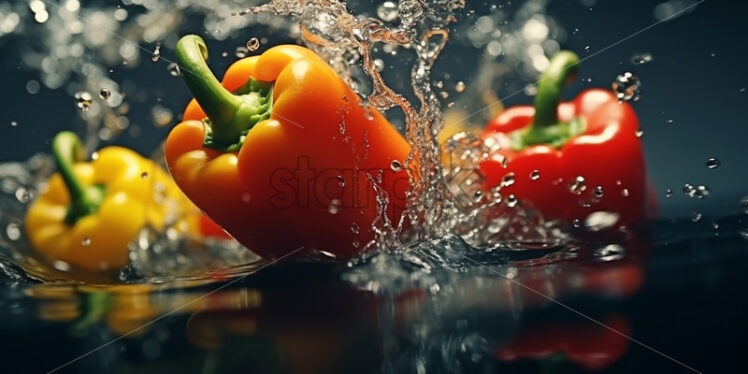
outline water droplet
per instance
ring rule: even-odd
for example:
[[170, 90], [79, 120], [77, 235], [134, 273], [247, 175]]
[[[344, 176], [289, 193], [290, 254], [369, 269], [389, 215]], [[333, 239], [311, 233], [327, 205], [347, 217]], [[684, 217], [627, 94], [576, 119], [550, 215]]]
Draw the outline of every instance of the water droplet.
[[160, 59], [161, 55], [160, 49], [160, 45], [156, 45], [156, 46], [153, 52], [152, 53], [152, 60], [153, 62], [157, 62]]
[[18, 201], [22, 203], [26, 203], [30, 201], [31, 199], [31, 194], [29, 190], [23, 187], [19, 187], [15, 192], [15, 196]]
[[748, 195], [747, 195], [743, 197], [740, 202], [745, 214], [748, 214]]
[[641, 83], [638, 77], [629, 72], [618, 75], [612, 84], [612, 88], [619, 101], [635, 101], [639, 100], [639, 90], [641, 87]]
[[667, 189], [665, 193], [665, 195], [668, 199], [669, 198], [673, 196], [673, 190], [671, 189]]
[[10, 124], [11, 127], [16, 127], [18, 126], [18, 122], [16, 121], [11, 121]]
[[609, 228], [615, 225], [618, 221], [620, 216], [615, 212], [600, 211], [591, 213], [587, 216], [584, 223], [586, 228], [587, 228], [591, 231], [598, 231]]
[[168, 71], [170, 75], [176, 77], [181, 75], [181, 71], [177, 63], [170, 63], [167, 67], [167, 71]]
[[515, 207], [518, 203], [518, 200], [514, 194], [509, 194], [511, 195], [507, 196], [506, 201], [507, 206], [511, 207]]
[[350, 228], [352, 233], [356, 235], [357, 235], [360, 233], [360, 229], [357, 223], [353, 222], [355, 223], [352, 223]]
[[506, 187], [510, 186], [514, 184], [516, 179], [515, 174], [514, 172], [509, 172], [502, 178], [501, 187]]
[[598, 198], [600, 198], [604, 197], [604, 191], [602, 186], [596, 186], [594, 190], [594, 195]]
[[346, 185], [344, 177], [341, 175], [337, 175], [336, 178], [338, 182], [339, 186], [344, 187]]
[[340, 200], [338, 199], [332, 199], [330, 204], [328, 207], [328, 211], [329, 213], [334, 215], [338, 213], [340, 206]]
[[637, 138], [641, 138], [643, 136], [644, 132], [645, 131], [638, 129], [640, 130], [636, 130], [635, 135]]
[[240, 46], [236, 48], [235, 52], [235, 56], [238, 58], [242, 58], [246, 57], [249, 51], [245, 46]]
[[709, 197], [711, 193], [711, 191], [707, 186], [703, 185], [700, 185], [696, 187], [696, 195], [699, 199], [703, 199]]
[[140, 176], [141, 176], [142, 180], [143, 179], [147, 178], [149, 174], [147, 173], [149, 172], [142, 172]]
[[668, 119], [667, 121], [666, 119], [666, 124], [673, 124], [674, 122], [674, 120], [672, 119]]
[[462, 81], [458, 81], [455, 86], [455, 91], [459, 93], [463, 92], [465, 90], [466, 86], [464, 82]]
[[539, 179], [540, 178], [540, 174], [539, 170], [536, 169], [531, 172], [529, 176], [532, 181], [535, 181]]
[[697, 222], [701, 221], [702, 217], [702, 215], [703, 214], [694, 212], [693, 214], [692, 212], [692, 220], [693, 222]]
[[92, 98], [91, 94], [85, 91], [79, 91], [73, 96], [76, 100], [76, 106], [79, 110], [84, 111], [88, 111], [92, 103]]
[[621, 245], [617, 244], [610, 244], [596, 250], [595, 249], [594, 255], [599, 258], [603, 261], [610, 261], [617, 260], [623, 258], [625, 251]]
[[84, 237], [81, 242], [81, 245], [84, 246], [89, 246], [91, 244], [91, 240], [90, 237]]
[[581, 195], [586, 189], [587, 188], [585, 178], [582, 176], [577, 176], [575, 180], [571, 183], [569, 185], [569, 191], [574, 194]]
[[392, 1], [386, 1], [377, 7], [377, 14], [379, 18], [383, 21], [388, 22], [394, 21], [398, 16], [398, 9], [397, 4]]
[[158, 127], [162, 127], [166, 126], [170, 124], [173, 118], [173, 114], [171, 110], [167, 108], [160, 105], [157, 105], [152, 108], [151, 113], [153, 123]]
[[400, 161], [396, 160], [393, 160], [390, 166], [391, 166], [391, 170], [395, 172], [399, 172], [402, 171], [403, 167], [403, 166]]
[[591, 48], [592, 47], [588, 45], [584, 47], [585, 52], [590, 52]]
[[12, 241], [18, 240], [21, 236], [21, 231], [19, 227], [16, 223], [9, 223], [6, 227], [6, 234], [8, 238]]
[[623, 190], [622, 188], [621, 195], [624, 197], [629, 197], [630, 195], [630, 193], [628, 189], [624, 188]]
[[376, 70], [380, 72], [384, 70], [384, 63], [382, 59], [374, 59], [373, 62], [376, 69]]
[[225, 58], [226, 57], [228, 57], [228, 53], [229, 52], [225, 51], [221, 53], [221, 56]]
[[252, 37], [247, 41], [246, 46], [248, 50], [248, 51], [253, 52], [259, 49], [260, 45], [260, 42], [258, 38], [254, 37]]
[[640, 65], [645, 64], [650, 62], [654, 59], [652, 55], [649, 53], [640, 53], [632, 56], [631, 61], [634, 65]]
[[445, 91], [441, 91], [439, 94], [442, 99], [447, 99], [449, 97], [449, 93]]
[[707, 168], [711, 169], [715, 169], [719, 167], [721, 164], [720, 160], [716, 158], [712, 157], [707, 160], [705, 164]]
[[67, 272], [71, 270], [71, 269], [70, 265], [66, 262], [60, 260], [56, 260], [52, 264], [54, 268], [60, 271]]
[[689, 197], [694, 197], [696, 193], [696, 189], [695, 188], [692, 184], [687, 183], [683, 186], [682, 190], [684, 194], [685, 194]]
[[250, 13], [252, 11], [249, 9], [245, 9], [239, 12], [240, 17], [241, 16], [244, 16]]
[[102, 88], [99, 93], [99, 97], [103, 100], [107, 100], [111, 96], [111, 92], [106, 88]]

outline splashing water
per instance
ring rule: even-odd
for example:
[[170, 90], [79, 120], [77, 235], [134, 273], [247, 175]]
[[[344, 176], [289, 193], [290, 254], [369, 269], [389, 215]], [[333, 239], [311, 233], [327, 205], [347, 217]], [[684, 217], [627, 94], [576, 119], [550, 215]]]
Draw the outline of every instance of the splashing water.
[[[531, 78], [548, 65], [546, 55], [558, 51], [558, 29], [553, 20], [543, 15], [545, 0], [531, 0], [519, 5], [513, 15], [506, 6], [491, 6], [488, 15], [476, 14], [461, 0], [384, 2], [377, 10], [380, 19], [357, 15], [341, 1], [302, 1], [279, 0], [237, 12], [229, 2], [217, 0], [198, 1], [194, 0], [163, 8], [154, 1], [136, 21], [125, 8], [107, 13], [91, 7], [72, 10], [50, 6], [48, 27], [41, 30], [57, 37], [57, 45], [72, 46], [70, 53], [62, 53], [52, 45], [46, 45], [48, 63], [54, 62], [70, 69], [44, 70], [44, 63], [28, 63], [43, 73], [42, 82], [51, 89], [70, 81], [83, 80], [70, 86], [88, 90], [75, 98], [92, 137], [87, 143], [92, 148], [99, 139], [110, 140], [126, 130], [137, 134], [137, 127], [129, 125], [128, 114], [134, 102], [127, 101], [121, 84], [108, 77], [116, 69], [106, 69], [105, 65], [137, 66], [141, 56], [134, 41], [117, 39], [116, 34], [96, 32], [92, 25], [107, 26], [112, 30], [144, 43], [143, 53], [157, 64], [164, 63], [169, 74], [180, 75], [178, 67], [167, 59], [170, 39], [184, 10], [205, 11], [205, 29], [216, 39], [225, 39], [231, 31], [257, 24], [295, 36], [326, 60], [362, 98], [362, 105], [386, 112], [396, 107], [404, 113], [405, 133], [413, 149], [409, 158], [390, 165], [393, 170], [406, 169], [411, 177], [412, 189], [408, 196], [407, 216], [400, 222], [389, 222], [384, 214], [389, 198], [377, 184], [377, 176], [370, 176], [377, 194], [380, 216], [373, 224], [378, 235], [376, 243], [360, 243], [387, 252], [411, 252], [420, 257], [427, 247], [416, 245], [456, 235], [470, 248], [485, 248], [502, 243], [556, 244], [564, 236], [559, 227], [546, 221], [538, 214], [525, 210], [514, 196], [502, 196], [500, 186], [487, 193], [482, 190], [482, 178], [474, 167], [496, 149], [469, 133], [456, 134], [442, 151], [438, 136], [446, 121], [440, 109], [453, 91], [456, 101], [447, 104], [480, 113], [480, 122], [501, 106], [495, 96], [501, 76], [509, 70], [495, 60], [502, 59]], [[230, 266], [257, 260], [236, 255], [241, 248], [228, 250], [216, 244], [200, 258], [188, 249], [198, 245], [191, 239], [156, 233], [147, 227], [131, 248], [132, 266], [124, 270], [120, 280], [133, 280], [135, 274], [152, 278], [176, 274], [180, 266], [189, 272], [211, 262], [211, 256], [222, 253], [211, 265]], [[467, 77], [452, 80], [447, 73], [434, 78], [434, 65], [451, 37], [457, 44], [484, 49], [483, 59], [478, 65], [477, 84], [466, 85]], [[382, 54], [393, 57], [415, 55], [409, 67], [413, 98], [408, 98], [388, 85], [381, 74], [388, 69]], [[156, 127], [172, 124], [173, 114], [168, 107], [156, 103], [149, 112]], [[242, 57], [259, 48], [261, 38], [251, 37], [236, 48], [237, 57]], [[81, 47], [103, 57], [104, 61], [93, 61], [81, 66], [74, 52]], [[442, 263], [460, 266], [455, 258], [447, 256]], [[100, 93], [101, 101], [93, 100], [88, 91]], [[487, 111], [474, 106], [482, 102], [490, 105]], [[507, 186], [515, 176], [507, 176], [502, 186]], [[333, 215], [338, 207], [333, 203], [329, 209]], [[432, 243], [435, 252], [442, 251], [441, 247]], [[458, 17], [465, 17], [465, 22], [455, 23]], [[450, 27], [458, 31], [453, 38]], [[403, 234], [405, 225], [412, 228]]]

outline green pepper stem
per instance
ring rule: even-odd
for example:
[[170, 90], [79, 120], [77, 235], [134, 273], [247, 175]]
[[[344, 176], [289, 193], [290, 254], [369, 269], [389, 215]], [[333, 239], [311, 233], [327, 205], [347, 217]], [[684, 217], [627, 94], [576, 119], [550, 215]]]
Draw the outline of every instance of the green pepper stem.
[[561, 51], [552, 57], [548, 68], [540, 77], [537, 94], [535, 98], [535, 113], [532, 125], [533, 128], [542, 128], [554, 125], [558, 123], [557, 109], [561, 96], [564, 85], [575, 79], [578, 70], [579, 60], [578, 56], [570, 51]]
[[93, 213], [97, 210], [103, 198], [103, 191], [99, 188], [95, 186], [84, 186], [76, 176], [74, 172], [74, 162], [85, 160], [85, 150], [79, 137], [71, 131], [64, 131], [57, 134], [54, 139], [52, 145], [52, 152], [59, 172], [62, 177], [70, 195], [70, 205], [66, 219], [66, 223], [73, 224], [82, 217]]
[[272, 101], [272, 84], [264, 83], [251, 79], [244, 88], [249, 91], [242, 95], [236, 95], [225, 89], [213, 74], [207, 64], [208, 54], [207, 46], [202, 38], [196, 35], [186, 35], [179, 40], [176, 46], [176, 53], [177, 61], [182, 71], [183, 78], [189, 89], [208, 117], [205, 146], [222, 150], [236, 150], [241, 144], [246, 133], [257, 121], [268, 117]]

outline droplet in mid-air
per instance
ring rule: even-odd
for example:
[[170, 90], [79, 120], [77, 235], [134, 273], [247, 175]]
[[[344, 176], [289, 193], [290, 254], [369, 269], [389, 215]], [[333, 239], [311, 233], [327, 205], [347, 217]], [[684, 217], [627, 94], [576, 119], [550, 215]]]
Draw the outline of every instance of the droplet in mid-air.
[[252, 37], [247, 41], [246, 46], [248, 50], [248, 51], [252, 52], [258, 50], [260, 46], [260, 42], [258, 38], [254, 37]]
[[514, 184], [516, 179], [515, 174], [514, 172], [508, 172], [503, 178], [501, 184], [502, 187], [506, 187], [510, 186]]
[[84, 111], [88, 111], [92, 103], [92, 96], [89, 92], [83, 91], [79, 91], [74, 96], [76, 100], [76, 106], [79, 110]]
[[604, 197], [604, 191], [602, 186], [596, 186], [594, 190], [594, 195], [598, 198], [600, 198]]
[[18, 126], [18, 122], [16, 121], [11, 121], [10, 124], [11, 127], [16, 127]]
[[181, 71], [177, 63], [170, 63], [167, 67], [167, 71], [168, 71], [170, 75], [176, 77], [181, 75]]
[[236, 47], [235, 54], [237, 58], [242, 58], [246, 57], [249, 51], [247, 47], [243, 46]]
[[619, 101], [635, 101], [639, 100], [639, 90], [641, 86], [641, 83], [638, 77], [629, 72], [618, 75], [612, 84], [612, 88]]
[[160, 58], [161, 56], [160, 45], [156, 45], [156, 46], [153, 52], [152, 53], [152, 60], [153, 62], [157, 62]]
[[637, 53], [631, 57], [631, 62], [635, 65], [640, 65], [645, 64], [650, 62], [654, 59], [651, 53]]
[[708, 159], [705, 164], [707, 168], [711, 169], [715, 169], [719, 167], [721, 164], [720, 160], [716, 158], [712, 157]]
[[379, 18], [383, 21], [388, 22], [394, 21], [398, 16], [398, 7], [396, 3], [392, 1], [386, 1], [377, 7], [377, 14]]
[[466, 86], [464, 82], [463, 81], [459, 81], [455, 86], [455, 91], [459, 93], [463, 92], [465, 90]]
[[398, 172], [402, 171], [403, 167], [402, 163], [398, 160], [393, 160], [391, 163], [391, 170], [395, 172]]
[[581, 195], [586, 189], [587, 188], [585, 178], [582, 176], [577, 176], [573, 182], [569, 184], [569, 191], [574, 194]]
[[636, 129], [635, 135], [637, 138], [641, 138], [642, 137], [644, 133], [643, 130], [639, 130], [641, 129], [637, 130]]
[[102, 88], [99, 93], [99, 97], [103, 100], [107, 100], [111, 95], [111, 92], [106, 88]]
[[693, 222], [697, 222], [701, 221], [702, 217], [702, 215], [703, 214], [694, 212], [692, 215], [692, 220]]
[[332, 199], [330, 204], [328, 207], [328, 211], [329, 213], [334, 215], [338, 213], [339, 212], [340, 204], [340, 200], [338, 199]]
[[669, 198], [673, 196], [673, 190], [671, 189], [667, 189], [665, 193], [665, 195], [668, 199]]

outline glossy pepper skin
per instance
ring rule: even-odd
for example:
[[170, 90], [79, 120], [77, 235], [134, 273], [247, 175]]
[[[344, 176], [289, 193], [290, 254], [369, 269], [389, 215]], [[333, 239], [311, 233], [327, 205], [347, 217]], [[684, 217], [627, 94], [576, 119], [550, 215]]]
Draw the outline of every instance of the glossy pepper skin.
[[359, 105], [359, 98], [321, 58], [303, 47], [288, 45], [275, 46], [262, 54], [237, 61], [226, 72], [221, 85], [206, 66], [207, 49], [201, 38], [189, 34], [180, 40], [176, 50], [183, 77], [196, 98], [186, 108], [182, 122], [171, 131], [166, 142], [166, 158], [169, 169], [176, 183], [197, 206], [241, 243], [264, 258], [277, 258], [301, 248], [298, 252], [323, 250], [340, 257], [348, 257], [359, 253], [374, 236], [371, 224], [378, 215], [372, 181], [388, 194], [387, 218], [396, 223], [402, 212], [408, 183], [406, 171], [392, 171], [392, 161], [403, 162], [411, 149], [404, 138], [375, 110], [366, 109]]
[[[185, 217], [174, 226], [179, 232], [196, 232], [198, 221], [193, 207], [165, 172], [153, 162], [126, 148], [114, 146], [103, 148], [97, 152], [98, 156], [90, 162], [83, 162], [85, 153], [81, 142], [75, 134], [66, 131], [58, 134], [53, 141], [53, 151], [59, 172], [52, 176], [38, 198], [30, 206], [25, 219], [25, 228], [31, 243], [38, 252], [52, 260], [61, 260], [78, 267], [92, 271], [97, 271], [121, 268], [128, 262], [128, 244], [133, 240], [144, 225], [149, 224], [158, 230], [163, 229], [169, 215]], [[162, 201], [168, 201], [174, 204], [167, 204]]]
[[486, 181], [485, 187], [488, 191], [514, 176], [514, 183], [504, 183], [500, 193], [505, 197], [513, 194], [526, 206], [531, 206], [547, 217], [568, 221], [585, 219], [591, 212], [604, 211], [619, 214], [618, 223], [625, 224], [653, 217], [656, 203], [653, 195], [649, 193], [643, 149], [637, 133], [639, 129], [638, 119], [630, 104], [618, 101], [613, 92], [595, 88], [582, 92], [574, 101], [558, 103], [563, 85], [575, 73], [579, 60], [572, 52], [562, 51], [552, 59], [549, 69], [541, 77], [534, 106], [518, 106], [507, 109], [488, 124], [482, 136], [487, 144], [501, 146], [479, 168]]

